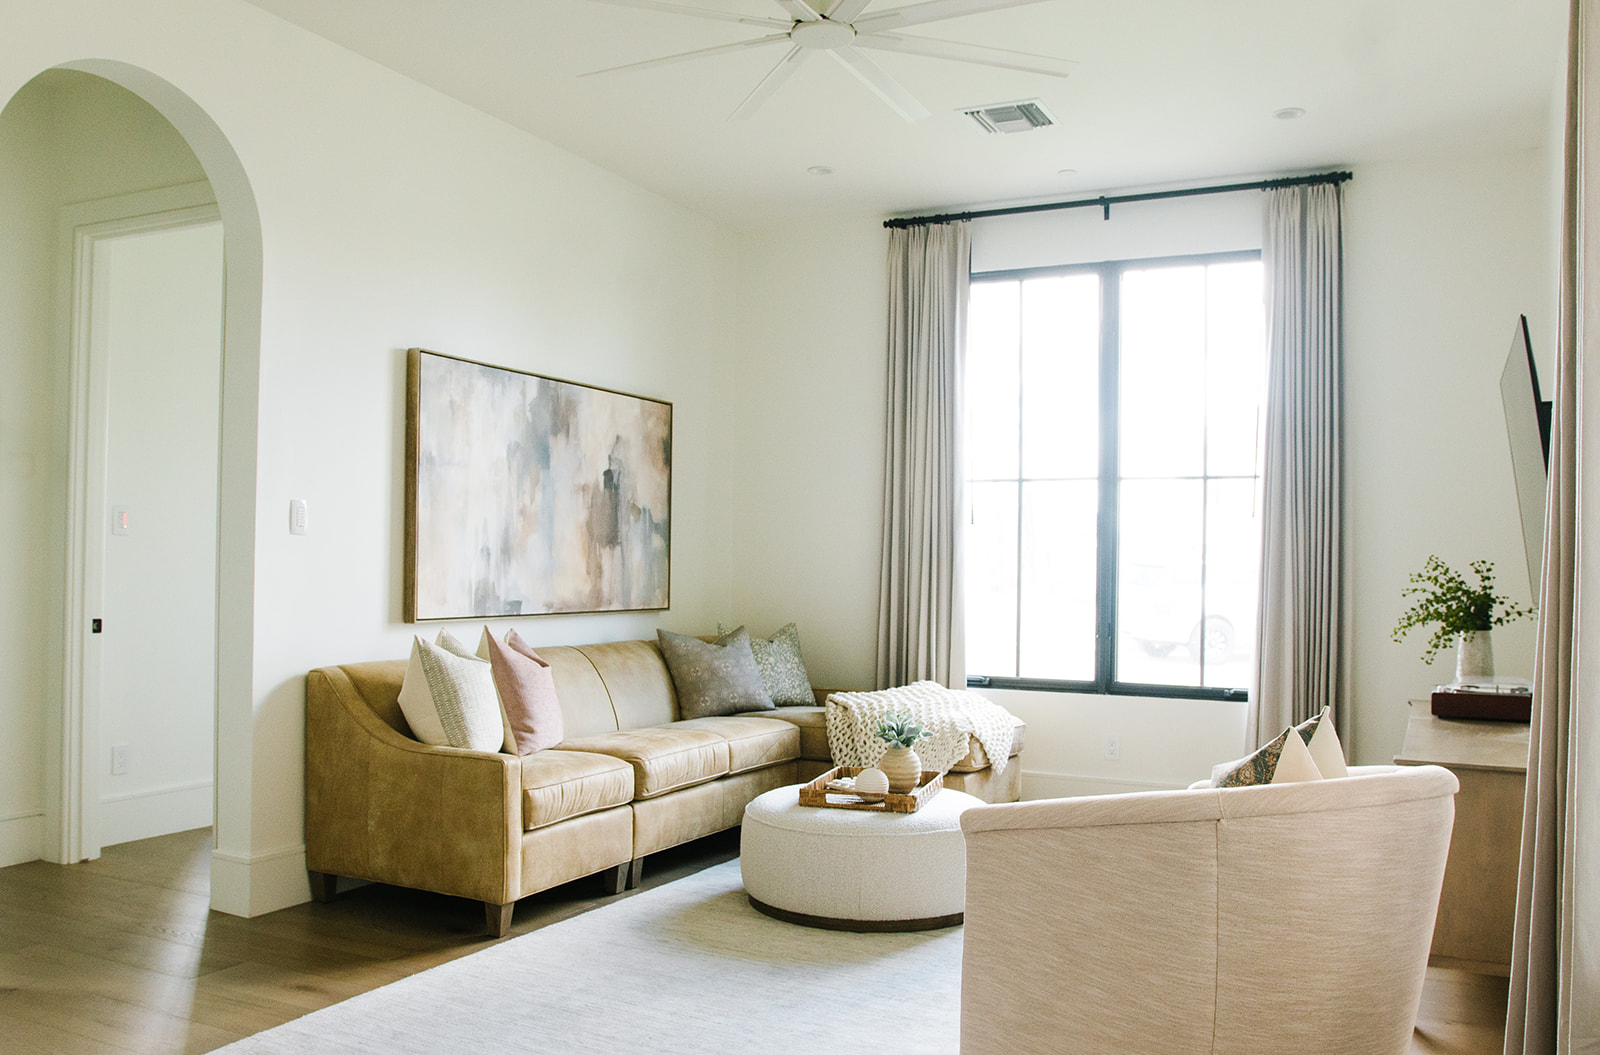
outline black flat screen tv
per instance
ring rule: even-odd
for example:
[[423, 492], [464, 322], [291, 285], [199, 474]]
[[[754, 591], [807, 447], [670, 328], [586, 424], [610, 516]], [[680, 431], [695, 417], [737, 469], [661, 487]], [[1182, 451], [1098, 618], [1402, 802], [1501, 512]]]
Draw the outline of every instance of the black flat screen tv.
[[1542, 398], [1526, 318], [1524, 314], [1519, 319], [1501, 376], [1500, 385], [1529, 574], [1530, 591], [1536, 604], [1539, 592], [1544, 528], [1545, 495], [1547, 486], [1552, 403]]

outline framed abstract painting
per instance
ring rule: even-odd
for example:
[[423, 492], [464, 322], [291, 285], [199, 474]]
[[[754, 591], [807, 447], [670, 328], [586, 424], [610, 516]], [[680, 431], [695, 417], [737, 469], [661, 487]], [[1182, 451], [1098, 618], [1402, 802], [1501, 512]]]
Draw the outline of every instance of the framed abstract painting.
[[405, 621], [569, 613], [656, 610], [669, 607], [672, 403], [414, 349], [407, 352]]

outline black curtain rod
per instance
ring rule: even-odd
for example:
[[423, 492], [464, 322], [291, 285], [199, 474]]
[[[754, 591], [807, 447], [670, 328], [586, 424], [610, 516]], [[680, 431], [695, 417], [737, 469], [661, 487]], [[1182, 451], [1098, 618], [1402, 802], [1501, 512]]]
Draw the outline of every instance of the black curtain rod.
[[1110, 219], [1110, 206], [1136, 202], [1306, 185], [1331, 184], [1337, 185], [1354, 178], [1351, 171], [1336, 171], [1312, 175], [1269, 179], [1232, 184], [1081, 199], [1077, 200], [914, 217], [889, 219], [883, 222], [884, 228], [903, 228], [983, 218], [1087, 207], [1102, 207], [1105, 219]]

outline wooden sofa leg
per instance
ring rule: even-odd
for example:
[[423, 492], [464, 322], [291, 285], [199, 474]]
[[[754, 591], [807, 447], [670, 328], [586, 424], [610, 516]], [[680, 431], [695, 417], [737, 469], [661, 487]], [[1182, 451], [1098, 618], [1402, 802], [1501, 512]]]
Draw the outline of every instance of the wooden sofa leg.
[[310, 884], [311, 896], [315, 902], [325, 904], [334, 902], [337, 892], [337, 876], [331, 874], [308, 870], [308, 876]]
[[625, 889], [628, 867], [626, 863], [607, 869], [601, 873], [602, 888], [606, 895], [615, 895], [620, 893]]
[[627, 888], [632, 889], [638, 888], [642, 880], [644, 857], [633, 859], [628, 867]]
[[515, 902], [501, 904], [485, 901], [483, 904], [485, 912], [486, 932], [491, 936], [497, 938], [504, 938], [509, 930], [511, 924]]

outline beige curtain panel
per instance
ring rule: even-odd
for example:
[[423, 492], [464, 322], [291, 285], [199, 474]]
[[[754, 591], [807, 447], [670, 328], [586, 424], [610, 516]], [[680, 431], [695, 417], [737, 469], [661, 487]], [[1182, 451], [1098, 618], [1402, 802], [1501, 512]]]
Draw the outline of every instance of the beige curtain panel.
[[1263, 471], [1262, 559], [1257, 624], [1257, 657], [1251, 687], [1246, 736], [1250, 749], [1332, 705], [1342, 740], [1350, 741], [1338, 703], [1341, 613], [1341, 457], [1342, 266], [1341, 191], [1336, 183], [1271, 189], [1266, 192], [1263, 259], [1267, 306], [1268, 389]]
[[1600, 626], [1600, 559], [1594, 530], [1583, 536], [1580, 518], [1600, 525], [1600, 462], [1579, 444], [1587, 424], [1600, 421], [1600, 388], [1587, 373], [1588, 350], [1600, 347], [1600, 299], [1585, 291], [1588, 276], [1600, 276], [1600, 223], [1591, 208], [1600, 201], [1600, 167], [1584, 163], [1585, 151], [1600, 139], [1600, 0], [1581, 0], [1573, 5], [1569, 58], [1559, 331], [1528, 770], [1505, 1046], [1505, 1055], [1572, 1055], [1600, 1052], [1600, 771], [1600, 730], [1590, 712], [1600, 673], [1593, 635]]
[[890, 229], [889, 355], [885, 490], [876, 678], [880, 688], [929, 679], [958, 689], [965, 684], [961, 562], [962, 476], [961, 451], [963, 365], [970, 262], [970, 226], [967, 222]]

